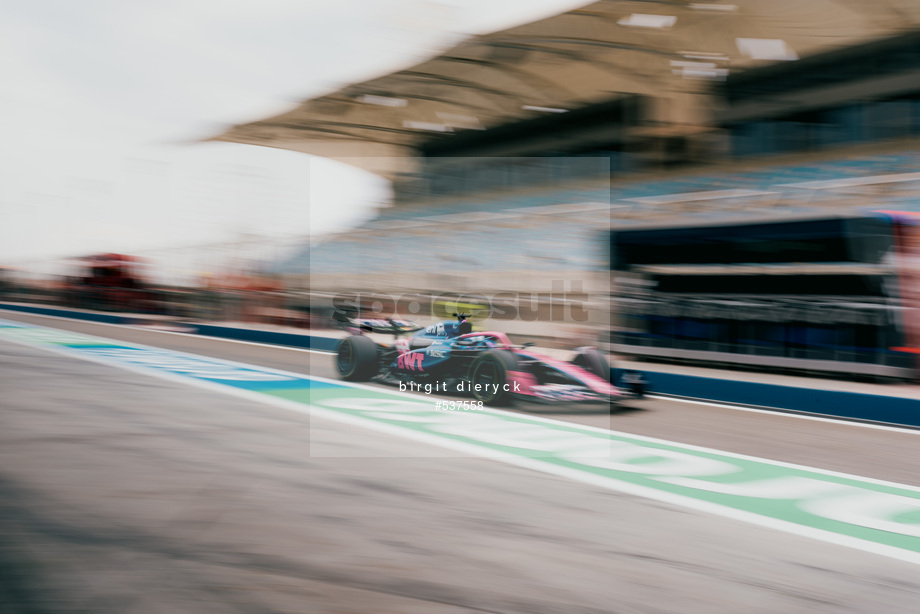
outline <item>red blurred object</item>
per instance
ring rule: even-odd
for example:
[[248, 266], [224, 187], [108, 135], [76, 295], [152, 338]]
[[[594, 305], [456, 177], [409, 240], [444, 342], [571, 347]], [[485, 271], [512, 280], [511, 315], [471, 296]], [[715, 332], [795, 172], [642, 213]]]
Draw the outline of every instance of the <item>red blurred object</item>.
[[136, 257], [124, 254], [112, 253], [105, 253], [88, 256], [80, 259], [84, 264], [85, 269], [77, 281], [79, 302], [83, 306], [95, 309], [149, 312], [154, 310], [155, 302], [148, 284], [137, 270], [142, 261]]

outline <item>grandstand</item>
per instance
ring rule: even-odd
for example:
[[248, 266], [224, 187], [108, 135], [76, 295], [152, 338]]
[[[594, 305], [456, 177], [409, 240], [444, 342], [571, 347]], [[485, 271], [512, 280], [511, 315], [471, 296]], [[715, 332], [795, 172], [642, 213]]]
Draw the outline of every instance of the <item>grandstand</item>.
[[[889, 171], [920, 168], [920, 151], [906, 153], [825, 159], [813, 164], [765, 165], [751, 171], [686, 174], [672, 179], [657, 177], [654, 183], [639, 179], [587, 188], [518, 194], [487, 199], [454, 199], [420, 209], [399, 207], [383, 210], [378, 218], [314, 250], [313, 275], [350, 273], [361, 261], [369, 274], [401, 268], [398, 263], [410, 254], [434, 253], [446, 226], [465, 245], [479, 249], [493, 242], [497, 236], [509, 240], [506, 245], [496, 245], [487, 252], [495, 258], [484, 261], [471, 256], [464, 261], [472, 273], [493, 270], [496, 262], [513, 262], [521, 247], [554, 244], [559, 257], [523, 258], [520, 265], [545, 270], [564, 270], [568, 262], [591, 268], [605, 266], [606, 251], [597, 252], [596, 230], [598, 226], [625, 227], [658, 219], [693, 221], [728, 217], [740, 219], [875, 208], [920, 211], [920, 173]], [[285, 264], [282, 272], [295, 273], [306, 269], [307, 250]], [[438, 272], [439, 263], [414, 256], [418, 272]], [[376, 247], [390, 243], [401, 245], [402, 249], [362, 253], [361, 246]], [[319, 287], [327, 285], [317, 277], [312, 281]]]
[[[647, 4], [637, 13], [635, 3], [615, 1], [596, 2], [548, 19], [469, 40], [421, 64], [306, 101], [286, 114], [229, 129], [218, 140], [279, 147], [335, 158], [384, 175], [393, 181], [394, 203], [365, 225], [305, 248], [278, 268], [288, 279], [317, 293], [396, 291], [432, 295], [442, 292], [548, 292], [554, 280], [578, 280], [576, 292], [601, 311], [625, 291], [611, 283], [608, 232], [661, 222], [673, 226], [787, 219], [878, 210], [920, 211], [920, 78], [920, 5], [892, 0], [856, 5], [838, 0], [763, 3], [752, 1]], [[612, 320], [595, 316], [594, 323], [621, 330], [626, 322], [616, 314]], [[896, 346], [899, 325], [893, 315], [894, 332], [883, 342]], [[801, 268], [804, 284], [818, 270]], [[898, 302], [897, 295], [874, 298]]]

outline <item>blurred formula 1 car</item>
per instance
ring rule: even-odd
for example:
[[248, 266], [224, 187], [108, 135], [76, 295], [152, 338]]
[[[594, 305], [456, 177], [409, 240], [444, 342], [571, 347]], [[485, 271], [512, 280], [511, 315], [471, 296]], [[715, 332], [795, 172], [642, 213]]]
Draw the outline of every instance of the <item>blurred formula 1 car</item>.
[[[442, 321], [424, 328], [403, 320], [375, 320], [347, 319], [350, 335], [339, 342], [336, 354], [336, 367], [341, 378], [350, 381], [376, 381], [393, 384], [407, 384], [414, 390], [445, 392], [468, 392], [485, 405], [508, 406], [520, 399], [543, 403], [616, 403], [625, 393], [611, 384], [609, 362], [593, 347], [579, 347], [570, 361], [562, 361], [531, 351], [531, 344], [515, 345], [502, 332], [473, 332], [467, 314], [456, 314], [457, 321]], [[365, 336], [364, 332], [392, 334], [395, 339], [393, 345], [380, 344]]]

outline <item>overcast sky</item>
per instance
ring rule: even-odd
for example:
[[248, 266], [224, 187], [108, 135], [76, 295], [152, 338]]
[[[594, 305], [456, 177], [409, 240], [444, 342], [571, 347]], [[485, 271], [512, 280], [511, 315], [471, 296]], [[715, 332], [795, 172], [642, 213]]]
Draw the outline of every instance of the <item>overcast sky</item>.
[[[259, 119], [285, 110], [300, 100], [407, 66], [443, 49], [465, 35], [493, 31], [550, 15], [586, 3], [582, 0], [325, 0], [31, 0], [27, 2], [0, 2], [0, 81], [0, 264], [20, 266], [36, 260], [104, 251], [136, 252], [167, 246], [199, 244], [254, 234], [292, 237], [340, 229], [387, 199], [386, 185], [379, 178], [332, 162], [284, 151], [229, 144], [191, 144], [232, 124]], [[323, 211], [309, 209], [310, 203], [324, 203]]]

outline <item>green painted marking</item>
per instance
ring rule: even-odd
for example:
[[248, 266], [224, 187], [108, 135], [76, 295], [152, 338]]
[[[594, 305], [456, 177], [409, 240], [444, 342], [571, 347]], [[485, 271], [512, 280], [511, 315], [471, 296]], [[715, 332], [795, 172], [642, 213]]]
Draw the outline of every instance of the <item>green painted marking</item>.
[[543, 422], [524, 415], [483, 412], [455, 412], [433, 411], [431, 401], [412, 402], [401, 395], [385, 391], [324, 387], [309, 394], [309, 403], [346, 414], [484, 448], [494, 452], [535, 459], [548, 464], [698, 500], [795, 524], [920, 553], [920, 491], [893, 484], [883, 484], [852, 476], [834, 475], [757, 459], [751, 459], [665, 442], [652, 441], [615, 432], [603, 433], [574, 424], [564, 425]]

